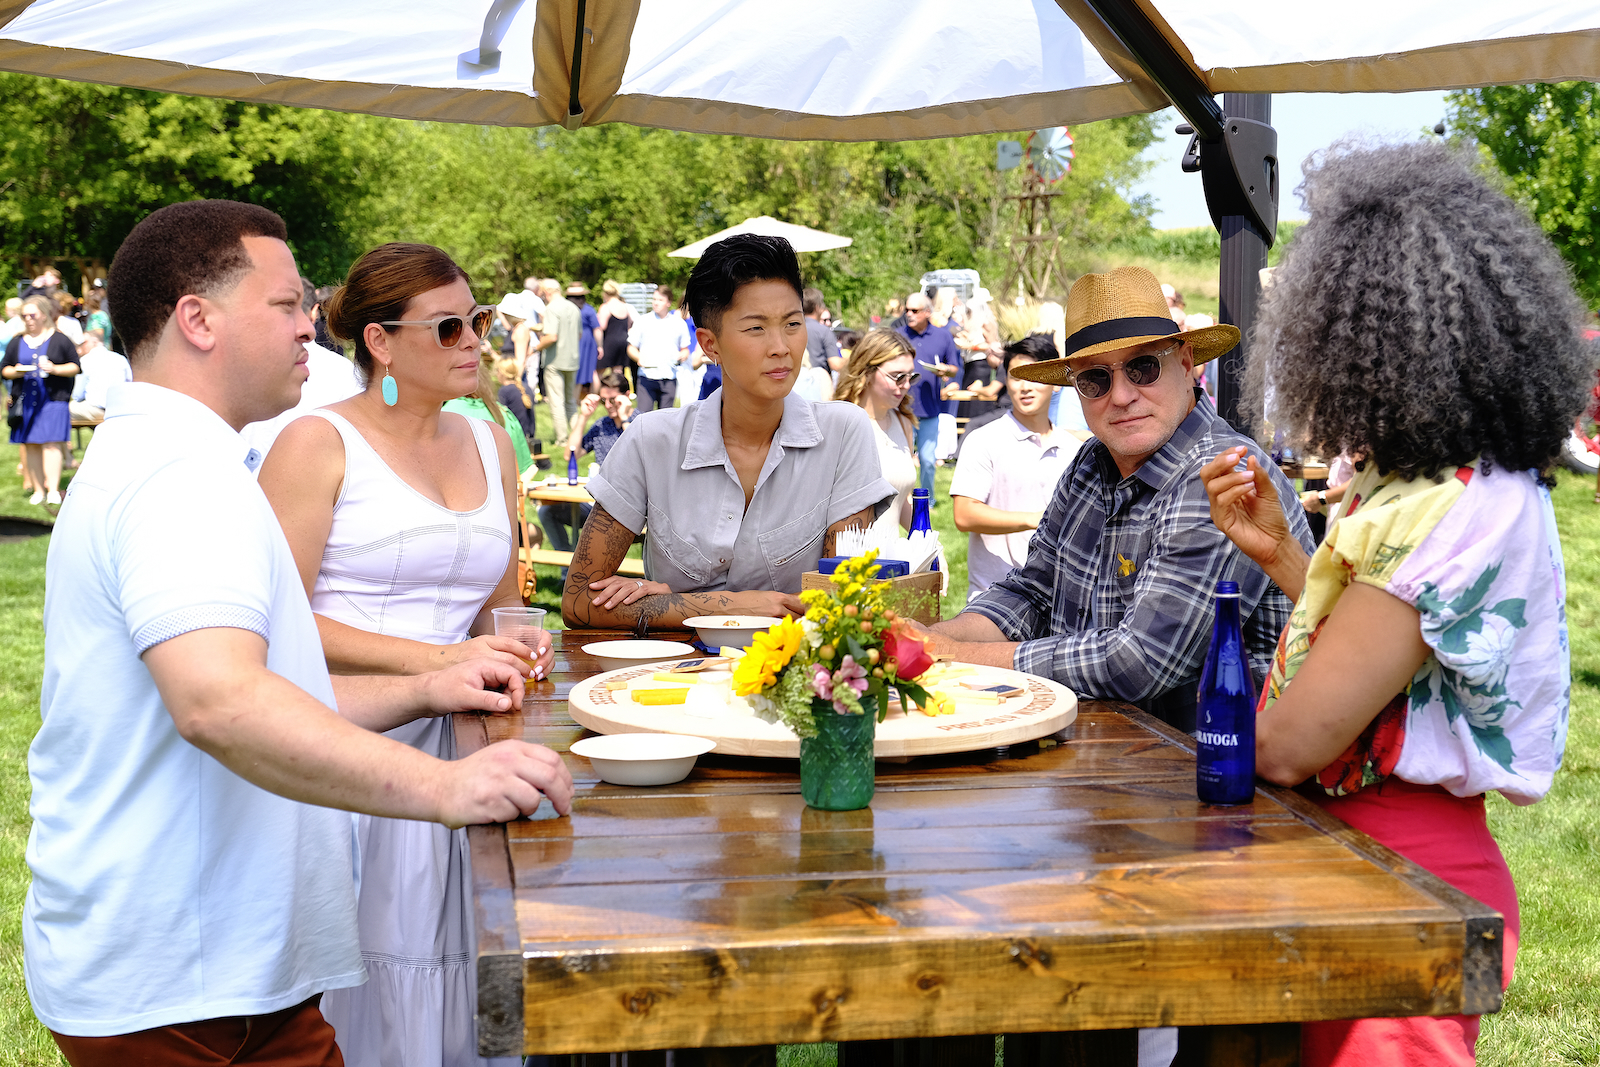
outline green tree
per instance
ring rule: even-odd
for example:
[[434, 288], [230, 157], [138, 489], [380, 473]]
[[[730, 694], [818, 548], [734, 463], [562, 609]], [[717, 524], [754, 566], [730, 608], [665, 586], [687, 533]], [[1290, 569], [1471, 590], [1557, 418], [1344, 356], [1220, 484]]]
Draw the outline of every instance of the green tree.
[[[226, 197], [259, 203], [283, 214], [302, 270], [319, 283], [338, 280], [361, 251], [388, 240], [427, 241], [448, 250], [469, 272], [481, 298], [494, 299], [534, 274], [596, 282], [607, 277], [683, 284], [694, 263], [665, 253], [751, 216], [765, 214], [855, 238], [850, 248], [802, 257], [805, 276], [858, 322], [887, 296], [906, 294], [929, 268], [974, 267], [997, 286], [1019, 226], [1006, 194], [1016, 192], [1017, 175], [995, 170], [997, 135], [892, 143], [781, 142], [610, 125], [574, 131], [420, 123], [182, 96], [0, 74], [0, 255], [111, 257], [137, 220], [163, 204], [199, 197]], [[1072, 172], [1057, 184], [1056, 214], [1072, 247], [1147, 233], [1150, 206], [1130, 197], [1154, 129], [1148, 116], [1075, 127], [1077, 155]]]
[[1600, 120], [1596, 84], [1584, 82], [1502, 86], [1449, 93], [1450, 125], [1458, 134], [1472, 138], [1507, 179], [1510, 194], [1526, 207], [1569, 264], [1580, 292], [1592, 304], [1600, 300], [1600, 236], [1596, 221], [1600, 214]]
[[148, 212], [167, 203], [203, 197], [224, 197], [263, 204], [284, 216], [302, 270], [320, 280], [342, 273], [363, 239], [370, 187], [403, 124], [364, 116], [225, 101], [3, 74], [0, 86], [0, 251], [13, 256], [112, 258], [124, 235]]
[[[849, 248], [802, 257], [807, 278], [859, 321], [884, 297], [908, 292], [928, 268], [975, 267], [994, 285], [1004, 272], [1009, 237], [1018, 230], [1015, 207], [1005, 201], [1018, 179], [994, 169], [997, 135], [898, 143], [777, 142], [608, 125], [574, 132], [418, 124], [405, 129], [374, 211], [373, 239], [425, 240], [445, 248], [467, 268], [484, 297], [518, 287], [526, 274], [548, 274], [594, 282], [606, 277], [683, 283], [693, 264], [664, 253], [749, 217], [763, 214], [853, 237]], [[1148, 231], [1149, 204], [1131, 198], [1129, 188], [1145, 168], [1139, 157], [1154, 135], [1150, 118], [1138, 117], [1076, 128], [1079, 152], [1073, 172], [1058, 184], [1057, 213], [1072, 244], [1096, 243]]]

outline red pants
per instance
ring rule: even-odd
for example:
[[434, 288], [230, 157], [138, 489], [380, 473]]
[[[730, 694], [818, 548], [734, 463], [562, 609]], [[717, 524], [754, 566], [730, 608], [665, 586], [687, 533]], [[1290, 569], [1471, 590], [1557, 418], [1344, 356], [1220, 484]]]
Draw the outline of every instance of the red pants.
[[[1479, 901], [1503, 913], [1505, 920], [1503, 984], [1510, 985], [1520, 930], [1518, 902], [1509, 869], [1487, 826], [1483, 797], [1457, 798], [1438, 786], [1420, 786], [1390, 778], [1379, 787], [1369, 787], [1347, 797], [1313, 796], [1325, 809]], [[1385, 1018], [1302, 1024], [1302, 1067], [1469, 1067], [1474, 1064], [1479, 1016]]]
[[76, 1037], [51, 1033], [71, 1067], [212, 1067], [227, 1064], [249, 1064], [258, 1067], [343, 1067], [344, 1060], [335, 1042], [334, 1030], [319, 1013], [320, 994], [300, 1004], [266, 1015], [202, 1020], [109, 1037]]

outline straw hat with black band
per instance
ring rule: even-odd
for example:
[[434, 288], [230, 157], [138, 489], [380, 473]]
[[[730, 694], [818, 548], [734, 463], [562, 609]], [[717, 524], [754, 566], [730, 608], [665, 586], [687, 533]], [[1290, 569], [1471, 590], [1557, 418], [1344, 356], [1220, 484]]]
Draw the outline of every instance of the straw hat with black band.
[[1071, 361], [1170, 337], [1192, 344], [1196, 365], [1231, 351], [1240, 341], [1240, 331], [1233, 325], [1221, 324], [1184, 333], [1171, 318], [1158, 280], [1150, 271], [1139, 267], [1121, 267], [1104, 274], [1085, 274], [1072, 285], [1065, 310], [1065, 340], [1061, 358], [1017, 367], [1010, 372], [1020, 379], [1054, 385], [1066, 385], [1072, 382]]

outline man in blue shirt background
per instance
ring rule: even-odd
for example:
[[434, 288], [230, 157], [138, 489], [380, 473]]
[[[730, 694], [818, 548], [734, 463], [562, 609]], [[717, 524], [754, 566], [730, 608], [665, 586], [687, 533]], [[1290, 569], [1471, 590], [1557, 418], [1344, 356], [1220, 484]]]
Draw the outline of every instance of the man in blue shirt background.
[[915, 442], [920, 470], [920, 485], [930, 490], [934, 489], [934, 470], [939, 428], [939, 416], [946, 406], [941, 394], [947, 379], [959, 374], [963, 360], [949, 329], [932, 325], [930, 321], [931, 300], [921, 291], [910, 294], [906, 302], [906, 324], [897, 330], [909, 340], [915, 352], [916, 369], [919, 373], [911, 392], [913, 409], [918, 419]]

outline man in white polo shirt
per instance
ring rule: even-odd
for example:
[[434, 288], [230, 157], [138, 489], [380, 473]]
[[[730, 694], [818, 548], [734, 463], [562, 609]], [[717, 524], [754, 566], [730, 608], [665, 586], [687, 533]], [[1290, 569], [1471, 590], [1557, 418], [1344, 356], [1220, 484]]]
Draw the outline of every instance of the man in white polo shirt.
[[673, 292], [665, 285], [658, 287], [653, 297], [652, 314], [636, 319], [628, 338], [628, 355], [638, 365], [636, 407], [640, 414], [658, 409], [672, 409], [676, 402], [676, 367], [688, 358], [690, 335], [684, 320], [672, 312]]
[[968, 567], [968, 597], [974, 597], [1026, 560], [1028, 544], [1064, 470], [1081, 446], [1076, 437], [1051, 425], [1048, 411], [1056, 387], [1023, 380], [1008, 373], [1011, 367], [1058, 358], [1051, 338], [1036, 333], [1006, 347], [1004, 356], [1010, 412], [967, 433], [951, 483], [954, 525], [969, 534]]
[[329, 678], [313, 616], [287, 543], [249, 468], [239, 428], [291, 407], [299, 397], [311, 327], [281, 218], [263, 208], [225, 201], [198, 201], [162, 208], [137, 225], [115, 256], [109, 286], [136, 380], [110, 389], [106, 415], [58, 518], [47, 562], [42, 725], [29, 752], [33, 826], [26, 854], [33, 877], [23, 916], [24, 971], [33, 1007], [74, 1067], [135, 1063], [259, 1062], [332, 1065], [343, 1061], [317, 1006], [322, 991], [364, 981], [357, 939], [350, 816], [334, 808], [458, 825], [512, 819], [535, 810], [545, 794], [561, 812], [570, 804], [571, 781], [553, 752], [507, 741], [453, 763], [434, 759], [377, 732], [422, 716], [461, 710], [510, 710], [523, 696], [516, 671], [485, 659], [415, 678]]

